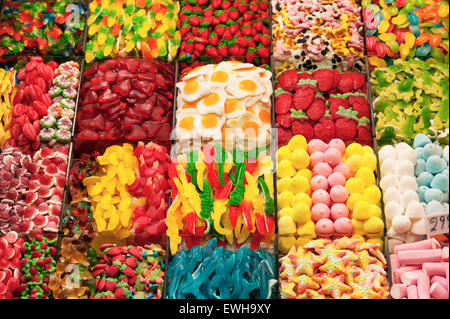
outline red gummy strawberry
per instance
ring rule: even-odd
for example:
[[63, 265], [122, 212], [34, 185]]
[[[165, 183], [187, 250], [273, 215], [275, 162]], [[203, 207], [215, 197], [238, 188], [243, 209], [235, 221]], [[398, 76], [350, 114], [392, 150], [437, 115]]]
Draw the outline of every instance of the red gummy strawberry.
[[353, 75], [350, 73], [344, 73], [340, 75], [339, 85], [338, 83], [337, 89], [342, 93], [347, 93], [352, 91], [353, 89]]
[[300, 118], [302, 119], [295, 120], [292, 124], [292, 129], [293, 135], [302, 135], [307, 139], [305, 140], [309, 141], [314, 138], [314, 130], [310, 122], [306, 119], [304, 118]]
[[281, 88], [279, 88], [275, 90], [275, 113], [278, 114], [284, 114], [289, 112], [289, 111], [292, 107], [292, 95]]
[[290, 113], [285, 113], [287, 114], [283, 114], [277, 115], [276, 120], [276, 121], [281, 127], [286, 128], [290, 128], [291, 126], [291, 117]]
[[314, 137], [323, 141], [327, 143], [331, 140], [336, 137], [336, 131], [334, 121], [333, 121], [331, 116], [329, 115], [325, 115], [327, 116], [322, 117], [319, 122], [317, 122], [314, 126]]
[[335, 121], [336, 137], [341, 139], [344, 141], [350, 141], [354, 139], [356, 135], [357, 131], [357, 123], [354, 119], [343, 117], [341, 117]]
[[326, 110], [325, 104], [325, 100], [322, 98], [315, 98], [311, 105], [307, 108], [306, 113], [306, 114], [311, 121], [317, 121], [321, 119]]
[[312, 79], [317, 81], [317, 86], [319, 91], [324, 92], [326, 92], [332, 89], [334, 84], [334, 79], [337, 73], [337, 71], [329, 69], [320, 69], [318, 70], [313, 72], [312, 75]]
[[358, 118], [367, 117], [365, 118], [370, 119], [371, 117], [370, 107], [368, 102], [364, 95], [351, 95], [353, 96], [349, 96], [348, 101], [351, 106], [354, 110], [358, 112]]
[[352, 77], [353, 83], [353, 91], [356, 91], [363, 87], [363, 86], [365, 83], [365, 76], [366, 75], [354, 72], [352, 73], [350, 73]]
[[297, 84], [296, 91], [293, 98], [293, 105], [296, 110], [305, 110], [310, 106], [314, 99], [317, 88], [313, 85], [316, 83], [311, 81], [313, 80], [299, 80]]
[[372, 132], [369, 119], [362, 118], [358, 120], [357, 129], [357, 134], [355, 140], [357, 142], [361, 144], [366, 145], [372, 146], [373, 142], [372, 136]]
[[293, 135], [291, 129], [287, 129], [279, 127], [277, 128], [278, 138], [278, 142], [280, 146], [287, 144], [292, 137]]
[[291, 69], [283, 72], [277, 77], [278, 82], [283, 90], [287, 91], [288, 92], [293, 92], [295, 89], [297, 85], [298, 79], [297, 71], [295, 69]]
[[334, 119], [341, 117], [336, 113], [339, 111], [339, 107], [343, 107], [344, 109], [348, 109], [350, 105], [347, 99], [342, 98], [337, 96], [335, 97], [333, 96], [328, 99], [329, 105], [329, 110]]
[[301, 79], [305, 80], [306, 79], [313, 79], [310, 73], [306, 72], [299, 72], [298, 75], [299, 80]]

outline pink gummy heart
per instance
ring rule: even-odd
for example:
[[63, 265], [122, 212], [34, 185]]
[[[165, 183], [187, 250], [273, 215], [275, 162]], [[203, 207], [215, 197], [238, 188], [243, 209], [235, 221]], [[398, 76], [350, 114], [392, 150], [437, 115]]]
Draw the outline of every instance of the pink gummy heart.
[[125, 81], [120, 82], [112, 87], [113, 92], [114, 92], [121, 95], [122, 96], [128, 96], [132, 90], [131, 81], [130, 79], [123, 80]]

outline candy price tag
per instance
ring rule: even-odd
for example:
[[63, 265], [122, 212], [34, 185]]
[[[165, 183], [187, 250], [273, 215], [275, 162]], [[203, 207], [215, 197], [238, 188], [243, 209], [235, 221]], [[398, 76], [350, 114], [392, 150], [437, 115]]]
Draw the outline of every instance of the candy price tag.
[[441, 234], [449, 233], [449, 214], [447, 213], [444, 213], [440, 214], [436, 214], [428, 215], [424, 218], [426, 218], [426, 222], [427, 234], [428, 237]]

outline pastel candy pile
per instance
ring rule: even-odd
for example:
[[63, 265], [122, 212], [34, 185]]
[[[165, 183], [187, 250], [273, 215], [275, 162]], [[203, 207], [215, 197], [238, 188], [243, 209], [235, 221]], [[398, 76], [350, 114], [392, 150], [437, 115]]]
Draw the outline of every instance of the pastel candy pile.
[[148, 138], [153, 138], [157, 140], [169, 140], [171, 131], [173, 88], [173, 66], [166, 63], [134, 58], [118, 58], [107, 60], [100, 64], [96, 62], [84, 72], [84, 80], [80, 90], [80, 105], [77, 116], [78, 138], [82, 140], [113, 139], [121, 139], [136, 140]]
[[304, 0], [300, 1], [284, 0], [272, 1], [273, 19], [273, 39], [275, 66], [276, 73], [287, 67], [292, 66], [299, 70], [308, 71], [323, 67], [337, 68], [344, 71], [355, 71], [360, 72], [365, 69], [363, 60], [364, 56], [364, 44], [362, 35], [363, 25], [360, 14], [360, 8], [356, 1], [352, 0], [329, 1], [323, 0]]
[[52, 104], [52, 99], [48, 93], [54, 78], [54, 71], [57, 67], [57, 62], [51, 61], [45, 65], [41, 56], [32, 56], [29, 60], [25, 67], [18, 71], [17, 78], [19, 81], [18, 90], [13, 100], [12, 116], [10, 132], [11, 138], [6, 141], [5, 146], [12, 147], [16, 147], [23, 153], [31, 153], [37, 151], [40, 145], [40, 140], [39, 136], [40, 128], [40, 119], [47, 115], [47, 110]]
[[95, 293], [89, 297], [92, 299], [161, 299], [164, 285], [164, 265], [165, 251], [158, 245], [152, 244], [143, 246], [117, 246], [114, 244], [104, 244], [99, 248], [102, 252], [99, 263], [93, 267], [93, 276], [95, 279]]
[[6, 148], [0, 155], [0, 236], [4, 236], [11, 231], [21, 233], [21, 225], [23, 217], [22, 215], [25, 207], [24, 201], [25, 201], [31, 176], [35, 172], [36, 167], [32, 162], [32, 158], [28, 155], [26, 155], [11, 148]]
[[383, 146], [379, 151], [380, 169], [381, 174], [380, 185], [383, 191], [383, 197], [385, 213], [387, 225], [387, 233], [390, 251], [392, 251], [396, 245], [420, 240], [424, 239], [426, 234], [425, 223], [425, 210], [417, 193], [418, 187], [414, 173], [414, 167], [417, 161], [417, 155], [413, 148], [407, 144], [402, 142], [394, 146], [390, 145]]
[[28, 191], [25, 198], [26, 207], [23, 211], [23, 220], [21, 226], [21, 231], [29, 238], [34, 238], [37, 234], [44, 235], [49, 239], [55, 239], [58, 235], [58, 230], [62, 206], [64, 188], [66, 184], [66, 176], [68, 156], [69, 149], [65, 146], [62, 146], [55, 151], [47, 147], [43, 147], [36, 152], [33, 158], [33, 162], [35, 169], [30, 179], [28, 186]]
[[286, 254], [293, 245], [300, 247], [304, 244], [316, 238], [332, 238], [352, 235], [370, 243], [379, 243], [382, 247], [382, 239], [384, 227], [380, 205], [381, 193], [376, 184], [374, 172], [376, 168], [376, 158], [371, 148], [357, 143], [348, 144], [347, 148], [342, 140], [334, 139], [327, 144], [317, 139], [312, 140], [307, 144], [304, 136], [298, 135], [293, 137], [287, 145], [280, 148], [277, 153], [278, 159], [277, 174], [278, 178], [277, 187], [278, 196], [277, 201], [279, 212], [278, 216], [279, 244], [280, 252]]
[[0, 299], [14, 299], [14, 293], [17, 288], [19, 284], [18, 275], [18, 271], [20, 264], [21, 248], [23, 245], [24, 240], [22, 238], [18, 238], [18, 233], [12, 231], [4, 236], [0, 236], [0, 256], [2, 256], [0, 259]]
[[363, 243], [358, 239], [343, 238], [332, 241], [328, 239], [318, 239], [298, 248], [292, 247], [287, 255], [280, 259], [280, 293], [282, 299], [386, 299], [390, 296], [386, 270], [386, 261], [379, 249], [381, 245], [372, 243]]
[[38, 1], [31, 2], [13, 0], [6, 1], [3, 10], [2, 22], [0, 24], [0, 55], [16, 55], [22, 52], [28, 54], [37, 52], [43, 55], [50, 55], [67, 56], [79, 54], [82, 50], [86, 8], [83, 2], [78, 1], [60, 0]]
[[390, 294], [393, 299], [449, 299], [449, 246], [441, 247], [435, 239], [427, 239], [425, 240], [396, 246], [390, 256], [390, 261], [392, 284], [390, 290]]
[[49, 280], [49, 287], [52, 292], [52, 296], [56, 299], [87, 299], [89, 288], [88, 281], [93, 279], [91, 271], [89, 270], [90, 266], [87, 255], [88, 249], [88, 245], [80, 240], [78, 234], [73, 237], [62, 237], [61, 244], [60, 257], [55, 267], [56, 271], [51, 274]]
[[449, 113], [449, 66], [437, 62], [429, 63], [416, 59], [405, 61], [396, 58], [391, 66], [379, 68], [371, 73], [372, 92], [375, 97], [374, 102], [374, 113], [376, 124], [376, 137], [380, 145], [391, 144], [395, 141], [412, 142], [416, 134], [422, 133], [438, 139], [444, 138], [448, 139]]
[[11, 137], [10, 129], [12, 112], [12, 102], [17, 92], [17, 88], [15, 85], [15, 76], [16, 72], [14, 69], [8, 70], [0, 67], [0, 149], [3, 150], [4, 143]]
[[448, 154], [449, 152], [448, 144], [443, 150], [440, 145], [431, 142], [429, 138], [422, 134], [418, 134], [414, 140], [414, 145], [417, 156], [417, 161], [414, 168], [414, 172], [418, 188], [417, 192], [420, 201], [424, 206], [424, 211], [425, 215], [444, 213], [449, 211], [449, 178], [448, 174], [449, 158]]
[[160, 242], [163, 234], [165, 234], [167, 228], [165, 220], [169, 199], [169, 191], [168, 174], [169, 156], [166, 148], [155, 143], [151, 142], [146, 145], [140, 141], [134, 151], [134, 155], [138, 160], [139, 164], [139, 168], [136, 174], [136, 179], [134, 183], [128, 187], [128, 191], [135, 197], [141, 197], [145, 198], [145, 202], [135, 206], [132, 219], [133, 231], [135, 235], [134, 242], [138, 244], [143, 244], [149, 242]]
[[258, 65], [269, 64], [270, 44], [271, 40], [270, 36], [269, 1], [263, 0], [245, 1], [231, 0], [227, 1], [207, 0], [181, 0], [180, 4], [182, 9], [179, 14], [179, 25], [182, 42], [180, 47], [179, 58], [182, 68], [191, 63], [195, 67], [198, 61], [212, 63], [228, 59], [240, 60]]
[[72, 166], [69, 171], [68, 188], [70, 199], [70, 205], [63, 213], [61, 220], [63, 234], [67, 235], [70, 233], [80, 232], [93, 238], [94, 232], [94, 227], [93, 216], [91, 210], [91, 203], [88, 196], [86, 187], [83, 184], [83, 179], [92, 176], [96, 175], [100, 166], [96, 158], [101, 154], [96, 151], [90, 154], [85, 153], [81, 155], [79, 160], [74, 161]]
[[292, 136], [301, 134], [309, 141], [315, 138], [328, 142], [334, 138], [338, 138], [348, 142], [355, 141], [368, 145], [372, 144], [371, 112], [366, 96], [367, 88], [364, 75], [357, 73], [341, 73], [337, 70], [325, 69], [319, 69], [312, 72], [298, 72], [293, 68], [280, 73], [277, 77], [277, 82], [275, 86], [275, 110], [278, 133], [278, 141], [280, 145], [286, 144]]
[[168, 265], [167, 275], [168, 279], [167, 295], [169, 299], [266, 299], [273, 298], [275, 293], [273, 288], [277, 281], [275, 277], [275, 258], [266, 251], [262, 250], [255, 251], [244, 246], [234, 252], [217, 246], [217, 239], [212, 239], [206, 243], [204, 247], [198, 246], [177, 253]]
[[435, 0], [428, 1], [422, 0], [381, 1], [375, 0], [363, 0], [362, 5], [363, 9], [362, 14], [366, 27], [366, 44], [369, 58], [369, 62], [372, 67], [384, 67], [393, 60], [398, 59], [408, 60], [415, 57], [425, 60], [430, 59], [448, 64], [448, 57], [449, 43], [448, 38], [449, 16], [449, 7], [448, 2]]
[[49, 94], [52, 99], [52, 104], [47, 110], [47, 115], [41, 118], [40, 123], [41, 129], [39, 133], [39, 137], [43, 143], [48, 143], [49, 146], [55, 146], [56, 143], [65, 144], [70, 143], [72, 136], [72, 129], [76, 103], [75, 101], [77, 96], [80, 72], [80, 68], [77, 62], [69, 61], [58, 66], [54, 73], [54, 78], [52, 82], [54, 86], [49, 89]]
[[188, 150], [196, 149], [210, 141], [216, 141], [224, 144], [227, 149], [235, 145], [243, 147], [249, 144], [248, 148], [262, 147], [269, 144], [271, 121], [271, 95], [273, 91], [271, 83], [271, 72], [252, 64], [233, 61], [229, 62], [222, 62], [216, 65], [211, 64], [184, 71], [182, 79], [176, 85], [178, 92], [175, 133], [177, 142], [176, 151], [183, 154]]
[[87, 192], [92, 200], [92, 206], [91, 210], [96, 224], [96, 228], [99, 233], [106, 231], [112, 231], [120, 239], [129, 238], [132, 222], [133, 207], [132, 203], [133, 197], [127, 189], [130, 186], [136, 181], [136, 176], [135, 172], [139, 166], [138, 160], [133, 153], [133, 146], [125, 142], [122, 146], [114, 145], [107, 148], [103, 154], [97, 157], [100, 168], [96, 175], [87, 177], [83, 179], [83, 185], [87, 188]]
[[116, 1], [110, 0], [96, 0], [89, 3], [90, 16], [87, 21], [89, 39], [86, 44], [85, 57], [87, 63], [91, 63], [95, 59], [100, 59], [128, 55], [154, 59], [160, 58], [170, 61], [175, 57], [181, 40], [180, 33], [177, 28], [178, 13], [181, 7], [177, 1], [167, 0], [157, 0], [153, 1], [137, 0]]
[[37, 234], [33, 240], [29, 242], [25, 242], [21, 249], [20, 271], [19, 278], [19, 285], [15, 291], [15, 295], [22, 299], [47, 299], [51, 296], [51, 292], [49, 288], [49, 283], [50, 275], [56, 270], [55, 266], [56, 264], [55, 257], [57, 251], [55, 247], [56, 239], [50, 240]]
[[228, 153], [218, 144], [207, 144], [201, 151], [193, 151], [186, 156], [179, 155], [177, 159], [173, 159], [169, 172], [172, 199], [172, 203], [167, 212], [167, 235], [170, 240], [170, 249], [172, 254], [176, 253], [179, 245], [184, 239], [188, 249], [195, 245], [199, 245], [202, 238], [216, 237], [221, 241], [231, 244], [235, 243], [238, 247], [249, 239], [251, 248], [256, 250], [260, 245], [262, 240], [267, 247], [274, 239], [274, 212], [272, 163], [269, 154], [250, 152], [245, 153], [239, 147]]

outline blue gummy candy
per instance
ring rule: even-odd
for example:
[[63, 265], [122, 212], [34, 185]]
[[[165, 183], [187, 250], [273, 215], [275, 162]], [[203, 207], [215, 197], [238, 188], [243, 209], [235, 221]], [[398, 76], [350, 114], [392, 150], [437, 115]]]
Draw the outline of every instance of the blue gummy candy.
[[436, 155], [440, 157], [442, 153], [442, 150], [440, 146], [436, 144], [430, 143], [423, 147], [422, 158], [426, 160], [431, 156], [434, 155]]
[[430, 187], [434, 176], [430, 173], [425, 171], [426, 172], [422, 172], [416, 179], [418, 186], [426, 186]]
[[437, 174], [443, 171], [446, 167], [447, 166], [445, 160], [436, 155], [433, 155], [429, 157], [426, 162], [426, 170], [432, 174]]
[[435, 200], [439, 202], [442, 202], [444, 198], [443, 192], [438, 189], [430, 188], [431, 189], [427, 189], [425, 192], [424, 198], [426, 203], [430, 203], [433, 200]]
[[410, 23], [409, 28], [410, 30], [416, 38], [420, 36], [421, 32], [419, 27], [417, 25], [411, 24]]
[[420, 175], [421, 173], [425, 171], [426, 165], [426, 161], [424, 159], [420, 158], [418, 159], [417, 159], [414, 170], [414, 173], [416, 177]]
[[448, 203], [449, 203], [449, 193], [448, 191], [443, 193], [444, 197], [443, 202]]
[[407, 17], [411, 24], [413, 25], [417, 25], [419, 24], [419, 20], [416, 14], [415, 14], [411, 12], [409, 13], [408, 13]]
[[414, 139], [413, 145], [415, 149], [419, 147], [424, 147], [426, 144], [431, 143], [432, 143], [430, 139], [427, 135], [423, 134], [418, 134]]
[[433, 188], [435, 188], [440, 190], [443, 192], [447, 192], [449, 189], [449, 180], [448, 175], [445, 175], [441, 173], [436, 175], [435, 175], [431, 182], [430, 186]]
[[428, 55], [430, 53], [431, 49], [431, 47], [429, 43], [425, 43], [418, 47], [417, 46], [416, 52], [416, 56], [420, 57], [424, 57]]
[[420, 186], [417, 191], [419, 196], [419, 199], [421, 202], [425, 202], [425, 192], [430, 188], [426, 186]]

